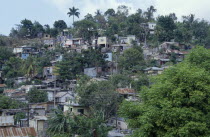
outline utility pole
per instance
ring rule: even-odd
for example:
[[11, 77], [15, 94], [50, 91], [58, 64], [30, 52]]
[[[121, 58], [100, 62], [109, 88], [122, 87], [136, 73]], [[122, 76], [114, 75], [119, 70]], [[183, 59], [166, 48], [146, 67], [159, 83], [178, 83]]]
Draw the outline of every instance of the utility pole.
[[27, 118], [28, 116], [27, 123], [28, 127], [30, 127], [29, 121], [30, 117], [30, 111], [29, 113], [30, 105], [28, 102], [28, 107], [27, 111], [28, 109], [27, 114], [28, 112]]
[[55, 110], [55, 105], [56, 103], [55, 101], [56, 97], [55, 99], [56, 91], [56, 78], [54, 78], [55, 82], [54, 80], [54, 108]]

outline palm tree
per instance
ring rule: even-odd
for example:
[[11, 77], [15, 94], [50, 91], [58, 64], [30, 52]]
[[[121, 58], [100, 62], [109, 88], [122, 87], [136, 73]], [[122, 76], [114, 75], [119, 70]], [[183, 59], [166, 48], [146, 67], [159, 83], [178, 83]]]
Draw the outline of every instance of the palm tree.
[[62, 110], [58, 109], [54, 111], [56, 112], [55, 113], [51, 115], [49, 120], [48, 122], [49, 126], [47, 130], [48, 134], [54, 136], [62, 136], [64, 137], [73, 136], [73, 131], [72, 127], [76, 124], [73, 121], [71, 113], [68, 110], [65, 115]]
[[96, 16], [100, 16], [102, 14], [100, 10], [99, 9], [95, 12]]
[[73, 25], [74, 23], [74, 16], [78, 17], [79, 19], [80, 12], [77, 11], [80, 10], [74, 7], [71, 8], [69, 8], [69, 12], [67, 13], [69, 16], [69, 17], [73, 16]]
[[37, 73], [37, 64], [36, 60], [32, 57], [28, 57], [27, 60], [25, 60], [23, 67], [23, 71], [24, 71], [27, 77], [28, 78], [32, 79]]
[[155, 6], [150, 6], [145, 13], [144, 13], [146, 17], [148, 20], [149, 21], [150, 21], [154, 18], [153, 17], [154, 12], [158, 11], [153, 7]]

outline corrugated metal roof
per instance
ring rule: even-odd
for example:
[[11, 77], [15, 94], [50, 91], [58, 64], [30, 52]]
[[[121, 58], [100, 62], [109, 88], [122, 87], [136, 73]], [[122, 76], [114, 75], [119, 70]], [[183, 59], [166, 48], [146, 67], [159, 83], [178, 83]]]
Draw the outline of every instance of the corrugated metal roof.
[[33, 136], [36, 137], [37, 135], [37, 134], [34, 128], [30, 127], [25, 127], [21, 128], [0, 128], [0, 137], [29, 137]]
[[135, 90], [134, 89], [126, 88], [119, 88], [115, 90], [117, 91], [117, 92], [121, 94], [134, 94], [135, 92]]
[[34, 119], [39, 120], [47, 120], [49, 119], [45, 116], [34, 116]]
[[1, 89], [2, 88], [7, 86], [4, 84], [0, 84]]
[[14, 89], [7, 89], [3, 91], [5, 92], [3, 93], [11, 93], [17, 91]]

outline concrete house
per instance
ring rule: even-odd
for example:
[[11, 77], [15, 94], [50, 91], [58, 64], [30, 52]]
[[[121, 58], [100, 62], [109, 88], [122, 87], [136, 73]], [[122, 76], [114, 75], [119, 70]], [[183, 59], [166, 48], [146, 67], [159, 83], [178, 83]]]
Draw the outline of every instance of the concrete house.
[[66, 103], [64, 106], [64, 113], [68, 111], [69, 111], [76, 115], [82, 115], [80, 114], [85, 115], [89, 115], [89, 108], [84, 106], [77, 103]]
[[46, 48], [49, 50], [55, 49], [56, 41], [54, 38], [46, 38], [48, 39], [44, 39], [43, 42], [44, 45], [48, 47]]
[[68, 102], [73, 99], [74, 99], [74, 94], [69, 92], [58, 92], [57, 94], [56, 92], [55, 99], [56, 103], [62, 104]]
[[26, 59], [30, 56], [39, 56], [41, 54], [37, 48], [35, 47], [26, 46], [22, 46], [22, 50], [21, 57], [22, 59]]
[[102, 68], [100, 67], [95, 67], [91, 68], [85, 68], [84, 70], [84, 74], [88, 76], [93, 78], [99, 76], [102, 72]]
[[23, 48], [21, 47], [17, 47], [13, 49], [13, 53], [17, 56], [20, 57], [22, 52], [23, 52]]
[[15, 84], [17, 85], [27, 81], [28, 80], [30, 80], [25, 77], [16, 77], [15, 80]]
[[84, 40], [81, 38], [74, 38], [70, 39], [66, 39], [63, 43], [62, 46], [63, 44], [63, 47], [67, 48], [71, 48], [75, 49], [79, 47], [80, 46], [85, 44]]
[[98, 46], [103, 47], [109, 47], [108, 38], [106, 37], [98, 37], [97, 44]]
[[49, 119], [45, 116], [34, 116], [34, 118], [29, 121], [29, 124], [31, 128], [32, 126], [39, 135], [43, 135], [46, 131], [48, 127], [47, 120]]
[[148, 25], [149, 30], [150, 34], [155, 34], [156, 23], [153, 22], [149, 22]]
[[108, 120], [108, 125], [111, 125], [115, 127], [120, 130], [127, 130], [128, 128], [128, 124], [126, 123], [124, 118], [116, 117], [118, 118], [115, 117], [113, 117]]
[[30, 104], [30, 107], [33, 112], [34, 110], [34, 113], [36, 113], [40, 116], [44, 116], [54, 111], [52, 110], [55, 108], [57, 108], [57, 104], [54, 104], [54, 102], [47, 101], [49, 102], [36, 103]]
[[14, 116], [0, 116], [0, 127], [10, 127], [14, 126]]
[[124, 44], [124, 47], [126, 45], [127, 46], [131, 46], [133, 41], [136, 41], [137, 40], [135, 35], [129, 35], [126, 37], [119, 37], [119, 44]]
[[106, 61], [112, 62], [113, 60], [113, 56], [112, 52], [108, 52], [104, 54], [105, 58], [105, 62]]
[[57, 76], [53, 75], [53, 68], [55, 67], [51, 66], [49, 67], [44, 67], [43, 72], [43, 77], [46, 79], [55, 79], [55, 77]]
[[151, 75], [155, 75], [162, 74], [162, 73], [164, 69], [165, 68], [152, 67], [144, 69], [144, 72], [147, 74]]
[[117, 91], [115, 92], [117, 92], [122, 96], [128, 101], [134, 101], [138, 100], [136, 94], [135, 90], [130, 88], [119, 88], [115, 90]]

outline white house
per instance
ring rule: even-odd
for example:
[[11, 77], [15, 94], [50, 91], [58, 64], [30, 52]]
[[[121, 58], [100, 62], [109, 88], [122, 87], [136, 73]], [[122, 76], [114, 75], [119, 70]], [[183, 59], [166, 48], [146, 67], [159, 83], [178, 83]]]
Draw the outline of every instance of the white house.
[[23, 52], [23, 48], [21, 47], [16, 47], [18, 48], [14, 48], [13, 51], [14, 54], [22, 53]]
[[107, 37], [98, 37], [98, 38], [97, 42], [98, 46], [104, 47], [108, 47], [108, 41]]
[[57, 103], [65, 103], [72, 99], [74, 99], [74, 95], [72, 93], [68, 92], [58, 92], [57, 94], [56, 92], [55, 99]]
[[155, 33], [154, 29], [155, 31], [156, 23], [152, 22], [149, 22], [148, 25], [148, 29], [149, 27], [150, 34], [154, 34]]

